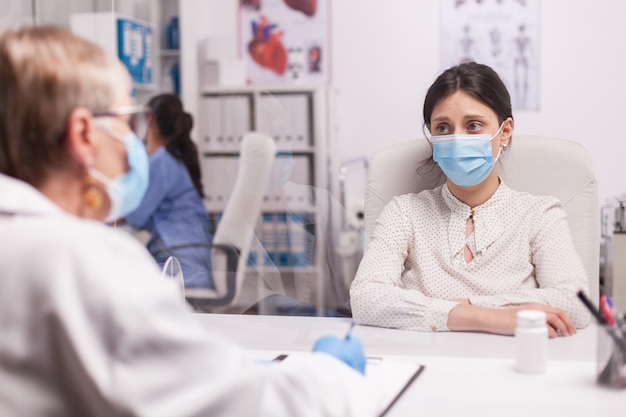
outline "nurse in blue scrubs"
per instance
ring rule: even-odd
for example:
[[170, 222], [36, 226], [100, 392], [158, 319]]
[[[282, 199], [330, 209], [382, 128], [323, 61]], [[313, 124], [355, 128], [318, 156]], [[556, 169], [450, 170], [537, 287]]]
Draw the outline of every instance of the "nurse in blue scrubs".
[[149, 231], [152, 235], [147, 247], [161, 267], [170, 255], [176, 256], [181, 263], [186, 287], [193, 288], [203, 287], [214, 288], [211, 276], [211, 262], [209, 245], [212, 239], [209, 229], [208, 215], [202, 201], [203, 193], [197, 147], [191, 139], [190, 134], [193, 124], [192, 116], [184, 111], [181, 100], [173, 94], [162, 94], [152, 98], [147, 104], [148, 118], [148, 132], [145, 139], [150, 163], [150, 176], [149, 187], [139, 207], [133, 212], [125, 217], [125, 222], [137, 228]]

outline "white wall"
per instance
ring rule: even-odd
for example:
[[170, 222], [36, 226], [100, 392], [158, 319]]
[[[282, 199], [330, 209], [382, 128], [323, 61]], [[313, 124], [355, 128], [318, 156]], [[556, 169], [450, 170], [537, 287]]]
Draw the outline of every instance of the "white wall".
[[[333, 55], [334, 85], [340, 89], [340, 141], [338, 147], [341, 158], [371, 153], [391, 142], [422, 137], [421, 105], [426, 90], [440, 70], [440, 5], [438, 1], [392, 0], [334, 0], [333, 5]], [[601, 203], [605, 198], [626, 192], [626, 172], [620, 171], [626, 154], [626, 129], [621, 123], [626, 117], [626, 49], [623, 44], [626, 37], [626, 3], [622, 0], [541, 0], [541, 48], [540, 111], [514, 112], [517, 133], [549, 135], [573, 139], [585, 146], [591, 153], [599, 182]]]
[[0, 0], [0, 10], [2, 10], [0, 17], [0, 30], [2, 30], [15, 26], [26, 24], [32, 24], [34, 20], [32, 3], [14, 0]]
[[[332, 80], [339, 93], [336, 105], [339, 128], [333, 145], [335, 162], [354, 157], [369, 156], [376, 150], [392, 142], [421, 137], [421, 106], [425, 91], [440, 71], [440, 0], [332, 0]], [[591, 153], [599, 182], [601, 202], [626, 191], [626, 176], [620, 171], [622, 159], [626, 154], [626, 133], [620, 122], [626, 118], [626, 49], [622, 43], [626, 36], [626, 2], [622, 0], [541, 0], [540, 111], [514, 111], [517, 133], [550, 135], [574, 139], [585, 146]], [[181, 9], [182, 69], [182, 96], [190, 110], [195, 110], [198, 98], [197, 41], [211, 35], [237, 36], [237, 0], [179, 0]], [[90, 6], [105, 7], [110, 0], [79, 0], [47, 2], [39, 0], [37, 4], [44, 21], [63, 23], [70, 13]], [[151, 0], [117, 0], [120, 7], [138, 3], [143, 6]], [[31, 10], [18, 7], [10, 18], [14, 21]], [[9, 0], [14, 10], [21, 2]]]
[[[181, 60], [181, 96], [186, 108], [194, 114], [198, 115], [199, 89], [198, 59], [200, 42], [208, 36], [227, 36], [237, 38], [237, 22], [238, 0], [179, 0], [180, 14]], [[196, 117], [196, 127], [200, 124]]]
[[[335, 147], [335, 162], [354, 157], [369, 156], [378, 149], [393, 142], [422, 137], [422, 103], [425, 92], [440, 71], [440, 2], [435, 0], [332, 0], [332, 82], [339, 92], [337, 104], [339, 128]], [[626, 118], [626, 49], [623, 44], [626, 37], [626, 2], [622, 0], [540, 0], [541, 41], [540, 70], [540, 111], [514, 111], [516, 133], [548, 135], [573, 139], [585, 146], [592, 155], [599, 183], [601, 201], [626, 191], [626, 175], [621, 172], [621, 163], [626, 154], [626, 128], [619, 123]], [[180, 0], [184, 22], [181, 35], [185, 56], [194, 44], [185, 46], [185, 30], [197, 39], [208, 35], [237, 35], [237, 0]], [[183, 94], [185, 101], [195, 106], [197, 87], [190, 80], [198, 79], [194, 69], [185, 69], [183, 75]]]

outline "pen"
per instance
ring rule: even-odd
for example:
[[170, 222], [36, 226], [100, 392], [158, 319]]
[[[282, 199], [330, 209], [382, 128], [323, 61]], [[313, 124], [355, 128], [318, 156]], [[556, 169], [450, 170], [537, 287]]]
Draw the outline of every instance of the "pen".
[[598, 323], [603, 327], [615, 342], [619, 348], [622, 354], [626, 353], [626, 341], [620, 334], [621, 332], [617, 331], [615, 327], [607, 326], [607, 322], [599, 311], [595, 308], [593, 304], [584, 293], [581, 289], [577, 294], [579, 298], [592, 314], [596, 319]]
[[582, 290], [579, 290], [577, 294], [579, 299], [583, 302], [583, 303], [596, 319], [599, 324], [603, 325], [607, 324], [606, 320], [605, 319], [602, 315], [595, 307]]
[[606, 296], [606, 301], [608, 305], [613, 316], [615, 322], [622, 332], [622, 333], [626, 333], [626, 314], [622, 317], [617, 313], [616, 313], [614, 305], [611, 297], [610, 296]]
[[603, 315], [608, 325], [613, 326], [615, 325], [615, 320], [613, 314], [613, 312], [609, 303], [608, 298], [605, 294], [600, 297], [600, 304], [602, 312]]
[[352, 322], [345, 337], [345, 340], [349, 340], [351, 336], [354, 326], [355, 328], [355, 323], [353, 320]]

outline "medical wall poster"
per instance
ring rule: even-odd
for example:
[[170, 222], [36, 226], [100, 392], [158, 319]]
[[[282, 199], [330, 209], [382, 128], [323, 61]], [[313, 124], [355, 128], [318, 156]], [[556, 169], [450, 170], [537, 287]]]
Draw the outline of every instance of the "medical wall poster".
[[442, 70], [456, 64], [466, 61], [474, 61], [492, 66], [504, 81], [511, 95], [513, 110], [539, 110], [539, 81], [540, 31], [539, 0], [442, 0]]
[[240, 0], [240, 26], [239, 38], [241, 54], [245, 63], [247, 83], [252, 84], [292, 84], [323, 85], [328, 82], [329, 66], [329, 0]]
[[129, 18], [125, 18], [119, 17], [117, 23], [118, 57], [128, 70], [134, 83], [148, 85], [153, 82], [152, 58], [153, 49], [152, 35], [152, 29], [148, 23]]

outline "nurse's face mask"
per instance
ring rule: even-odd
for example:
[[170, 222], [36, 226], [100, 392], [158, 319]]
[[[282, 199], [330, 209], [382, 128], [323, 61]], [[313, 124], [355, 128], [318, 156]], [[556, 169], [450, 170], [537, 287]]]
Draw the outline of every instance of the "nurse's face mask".
[[92, 113], [94, 118], [130, 116], [128, 120], [129, 132], [123, 135], [115, 131], [105, 124], [96, 124], [109, 136], [124, 143], [129, 167], [128, 171], [114, 178], [110, 178], [95, 168], [89, 168], [89, 174], [104, 184], [106, 192], [111, 202], [111, 208], [105, 220], [108, 223], [127, 215], [136, 209], [140, 204], [147, 189], [149, 181], [149, 165], [148, 156], [141, 138], [145, 137], [147, 130], [147, 115], [143, 106], [131, 106], [109, 111]]
[[473, 186], [482, 182], [492, 170], [502, 151], [501, 146], [495, 159], [492, 154], [492, 141], [503, 129], [504, 121], [495, 134], [455, 134], [436, 136], [432, 136], [433, 158], [438, 164], [446, 176], [455, 184], [461, 186]]

